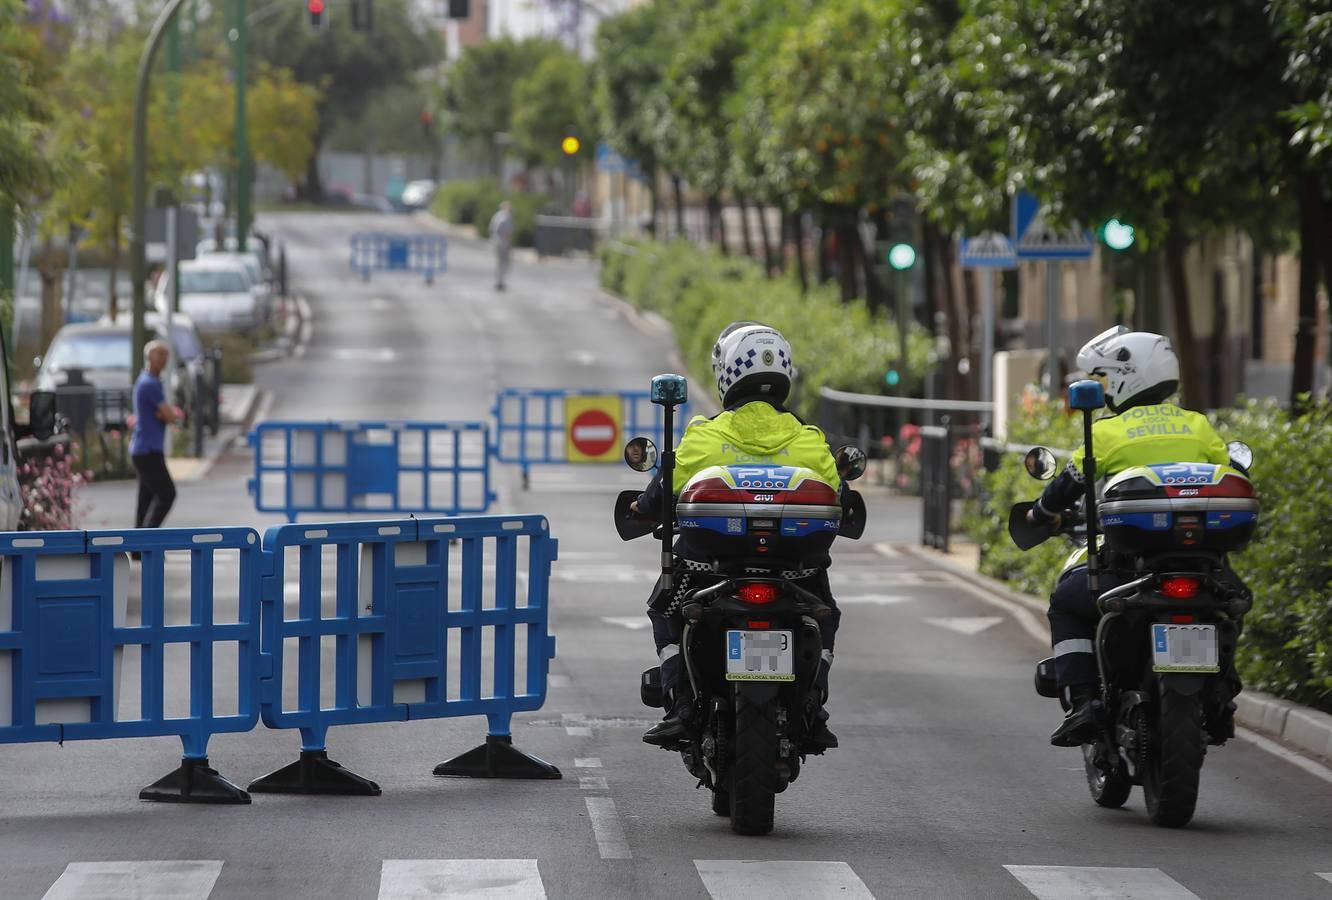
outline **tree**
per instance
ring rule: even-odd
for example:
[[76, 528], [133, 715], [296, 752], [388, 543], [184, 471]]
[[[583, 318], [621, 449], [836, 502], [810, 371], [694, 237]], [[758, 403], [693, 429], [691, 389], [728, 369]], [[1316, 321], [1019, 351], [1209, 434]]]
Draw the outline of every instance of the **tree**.
[[597, 134], [595, 109], [592, 103], [593, 89], [590, 68], [577, 56], [563, 49], [550, 52], [528, 73], [517, 79], [513, 87], [511, 132], [514, 145], [529, 166], [543, 165], [554, 169], [564, 162], [561, 140], [572, 131], [589, 151], [595, 145]]
[[557, 42], [535, 39], [519, 41], [506, 37], [467, 48], [448, 72], [444, 92], [444, 104], [456, 131], [461, 137], [477, 141], [487, 148], [493, 174], [498, 178], [502, 161], [501, 135], [508, 135], [513, 127], [514, 91], [516, 84], [533, 71], [548, 57], [567, 52]]
[[322, 199], [323, 189], [317, 168], [317, 154], [335, 123], [347, 119], [355, 121], [365, 114], [369, 102], [385, 87], [407, 83], [416, 72], [436, 62], [442, 53], [439, 37], [415, 12], [410, 0], [376, 0], [373, 33], [352, 31], [349, 15], [331, 15], [329, 27], [317, 32], [309, 29], [302, 3], [286, 4], [260, 27], [251, 30], [250, 45], [256, 56], [273, 67], [289, 69], [295, 82], [321, 90], [321, 100], [316, 109], [318, 126], [306, 165], [305, 194], [312, 199]]
[[6, 112], [0, 119], [0, 208], [11, 209], [53, 179], [55, 173], [50, 160], [44, 151], [44, 130], [52, 115], [49, 103], [43, 92], [47, 78], [42, 61], [42, 47], [36, 34], [24, 24], [24, 6], [17, 0], [0, 0], [0, 109]]

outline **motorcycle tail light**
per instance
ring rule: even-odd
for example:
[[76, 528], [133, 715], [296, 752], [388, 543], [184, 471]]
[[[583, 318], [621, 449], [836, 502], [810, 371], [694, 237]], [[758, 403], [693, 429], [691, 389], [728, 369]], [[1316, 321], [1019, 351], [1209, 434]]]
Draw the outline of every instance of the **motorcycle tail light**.
[[749, 620], [747, 623], [747, 628], [754, 630], [769, 630], [772, 624], [766, 620]]
[[1160, 586], [1161, 595], [1174, 599], [1190, 599], [1197, 595], [1200, 585], [1200, 580], [1192, 577], [1175, 576], [1163, 579]]
[[765, 605], [774, 602], [780, 594], [780, 589], [778, 585], [768, 583], [758, 582], [741, 584], [738, 590], [738, 597], [746, 603], [753, 605]]

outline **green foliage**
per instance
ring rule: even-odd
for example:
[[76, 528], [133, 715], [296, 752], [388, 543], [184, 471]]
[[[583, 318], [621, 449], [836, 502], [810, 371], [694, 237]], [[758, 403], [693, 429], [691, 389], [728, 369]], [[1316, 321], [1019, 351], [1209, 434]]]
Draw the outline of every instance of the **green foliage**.
[[444, 87], [443, 104], [453, 128], [461, 137], [481, 142], [495, 149], [495, 135], [512, 131], [515, 111], [515, 88], [525, 77], [536, 71], [547, 58], [568, 53], [559, 43], [542, 39], [514, 40], [508, 36], [466, 48], [450, 69]]
[[[1252, 475], [1262, 503], [1258, 534], [1250, 548], [1231, 557], [1232, 565], [1254, 593], [1254, 607], [1247, 617], [1240, 645], [1239, 669], [1248, 686], [1332, 712], [1332, 528], [1332, 405], [1324, 403], [1298, 418], [1271, 404], [1254, 404], [1224, 414], [1216, 424], [1223, 435], [1249, 443], [1256, 455]], [[1005, 530], [1010, 504], [1036, 497], [1044, 485], [1028, 478], [1019, 455], [1007, 453], [998, 471], [984, 475], [986, 502], [964, 516], [964, 531], [982, 548], [981, 572], [1008, 582], [1015, 589], [1039, 596], [1048, 595], [1071, 547], [1067, 542], [1056, 538], [1024, 554], [1013, 546]], [[1079, 443], [1078, 419], [1053, 406], [1040, 407], [1010, 423], [1009, 441], [1070, 448]]]
[[489, 238], [489, 222], [503, 200], [510, 201], [514, 220], [514, 246], [534, 247], [535, 216], [547, 205], [548, 198], [541, 194], [502, 194], [492, 180], [481, 179], [473, 181], [453, 181], [441, 186], [435, 196], [433, 211], [440, 217], [454, 224], [473, 225], [481, 238]]
[[43, 151], [43, 126], [51, 116], [49, 104], [42, 94], [41, 47], [33, 31], [22, 23], [23, 4], [15, 0], [0, 0], [0, 109], [5, 112], [0, 117], [0, 206], [12, 207], [32, 193], [34, 186], [50, 182], [56, 175]]
[[562, 139], [572, 131], [580, 140], [584, 148], [580, 155], [585, 160], [591, 153], [597, 140], [595, 110], [589, 102], [592, 92], [589, 67], [576, 54], [562, 50], [549, 52], [530, 73], [518, 79], [513, 88], [512, 134], [516, 148], [530, 164], [554, 167], [562, 164], [565, 158], [560, 145]]
[[666, 54], [660, 38], [659, 22], [664, 6], [657, 4], [644, 4], [602, 22], [597, 34], [597, 51], [593, 74], [595, 107], [600, 119], [599, 128], [612, 148], [626, 157], [637, 160], [645, 171], [652, 171], [656, 159], [652, 95], [663, 88]]
[[[702, 383], [712, 383], [711, 353], [717, 334], [733, 320], [750, 319], [760, 320], [781, 330], [792, 343], [799, 372], [790, 405], [803, 416], [812, 417], [818, 408], [818, 389], [823, 386], [879, 394], [885, 369], [897, 359], [898, 341], [895, 324], [871, 313], [861, 300], [843, 304], [835, 287], [813, 289], [803, 297], [797, 284], [784, 279], [769, 279], [754, 262], [696, 248], [685, 242], [662, 243], [644, 242], [620, 247], [603, 248], [604, 260], [616, 253], [625, 258], [602, 267], [603, 286], [617, 291], [638, 308], [657, 312], [671, 323], [689, 371]], [[932, 345], [923, 331], [915, 330], [909, 342], [909, 371], [923, 371]]]

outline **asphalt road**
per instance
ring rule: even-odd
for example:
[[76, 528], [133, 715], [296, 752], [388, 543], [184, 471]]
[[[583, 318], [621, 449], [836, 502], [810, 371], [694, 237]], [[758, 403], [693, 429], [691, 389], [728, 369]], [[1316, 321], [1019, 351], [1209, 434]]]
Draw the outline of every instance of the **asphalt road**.
[[[993, 599], [909, 550], [918, 517], [913, 503], [870, 492], [871, 535], [836, 549], [833, 585], [845, 609], [829, 705], [842, 749], [812, 760], [778, 801], [776, 831], [764, 839], [736, 837], [672, 755], [641, 744], [639, 735], [655, 716], [638, 702], [638, 673], [655, 661], [642, 607], [652, 581], [653, 547], [617, 541], [608, 516], [614, 493], [643, 480], [620, 467], [536, 469], [528, 492], [512, 468], [498, 474], [499, 511], [544, 513], [561, 545], [552, 581], [552, 623], [559, 642], [545, 709], [514, 719], [514, 744], [561, 767], [562, 781], [496, 782], [433, 778], [433, 764], [481, 742], [484, 720], [462, 719], [341, 727], [330, 733], [329, 755], [384, 787], [378, 799], [256, 795], [252, 806], [210, 807], [141, 803], [136, 791], [173, 767], [180, 751], [174, 738], [0, 747], [0, 898], [418, 898], [447, 896], [593, 898], [1174, 898], [1332, 898], [1332, 843], [1332, 773], [1306, 771], [1244, 739], [1208, 754], [1197, 817], [1187, 830], [1165, 831], [1149, 825], [1137, 792], [1123, 811], [1098, 810], [1087, 797], [1079, 753], [1047, 746], [1059, 707], [1031, 693], [1031, 667], [1044, 649]], [[598, 297], [586, 262], [518, 264], [507, 293], [493, 292], [490, 253], [455, 242], [448, 272], [430, 288], [408, 275], [379, 275], [366, 285], [346, 271], [346, 242], [351, 231], [406, 221], [355, 215], [286, 215], [262, 222], [287, 242], [293, 277], [314, 311], [314, 331], [303, 355], [261, 367], [257, 378], [275, 397], [272, 419], [485, 419], [499, 387], [630, 388], [669, 368], [667, 336]], [[244, 491], [252, 457], [239, 447], [202, 482], [184, 486], [171, 525], [276, 524], [279, 518], [254, 512]], [[261, 727], [250, 734], [214, 737], [209, 757], [223, 773], [242, 783], [294, 759], [298, 737]], [[110, 525], [130, 498], [126, 486], [89, 491], [92, 521]], [[173, 586], [172, 603], [188, 604], [185, 588]]]

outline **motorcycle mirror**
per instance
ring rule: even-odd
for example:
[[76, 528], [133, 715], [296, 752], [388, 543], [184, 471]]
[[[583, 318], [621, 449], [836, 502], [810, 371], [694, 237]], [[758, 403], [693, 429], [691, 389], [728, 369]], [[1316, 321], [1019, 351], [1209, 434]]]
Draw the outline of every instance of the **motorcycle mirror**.
[[1247, 472], [1251, 468], [1253, 460], [1253, 451], [1246, 443], [1237, 440], [1227, 443], [1227, 449], [1232, 465]]
[[658, 450], [655, 444], [649, 439], [645, 437], [637, 437], [627, 442], [624, 448], [624, 461], [632, 469], [639, 472], [648, 472], [656, 467], [658, 459]]
[[839, 448], [835, 453], [836, 466], [840, 477], [845, 481], [853, 481], [863, 476], [865, 472], [867, 463], [866, 454], [856, 446], [846, 445]]
[[1049, 480], [1053, 478], [1057, 467], [1057, 461], [1052, 451], [1047, 448], [1039, 446], [1029, 450], [1024, 459], [1024, 466], [1031, 477], [1038, 480]]

